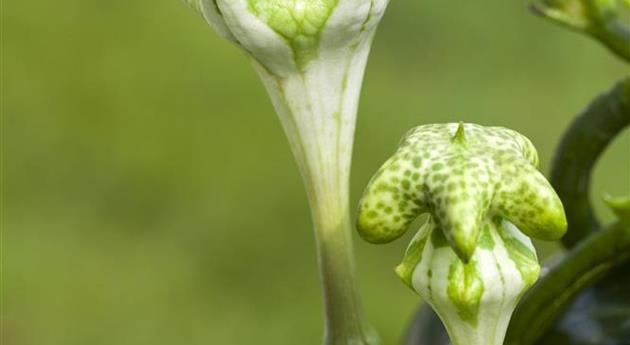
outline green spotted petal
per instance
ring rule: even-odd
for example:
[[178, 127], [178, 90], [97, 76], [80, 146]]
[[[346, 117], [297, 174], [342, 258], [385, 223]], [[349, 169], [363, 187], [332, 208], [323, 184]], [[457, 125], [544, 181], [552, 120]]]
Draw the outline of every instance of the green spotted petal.
[[455, 253], [465, 262], [469, 261], [478, 244], [482, 224], [494, 216], [499, 216], [512, 222], [529, 236], [546, 240], [558, 239], [566, 232], [566, 221], [562, 204], [551, 186], [536, 169], [538, 158], [536, 151], [528, 139], [516, 132], [505, 128], [452, 123], [420, 126], [412, 130], [404, 137], [398, 150], [375, 175], [368, 185], [360, 202], [357, 226], [360, 234], [365, 240], [375, 243], [386, 243], [398, 238], [406, 231], [410, 223], [421, 214], [428, 212], [443, 232]]
[[567, 225], [562, 204], [556, 193], [543, 175], [532, 166], [521, 161], [515, 161], [511, 164], [505, 165], [501, 171], [501, 181], [496, 187], [492, 208], [498, 215], [511, 221], [523, 232], [531, 237], [543, 240], [557, 240], [564, 235]]

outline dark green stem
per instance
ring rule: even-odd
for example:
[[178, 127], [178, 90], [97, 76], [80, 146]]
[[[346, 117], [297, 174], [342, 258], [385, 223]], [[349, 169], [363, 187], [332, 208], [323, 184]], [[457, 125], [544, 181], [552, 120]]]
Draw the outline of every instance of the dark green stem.
[[565, 134], [556, 152], [552, 168], [550, 181], [563, 202], [567, 217], [569, 231], [562, 240], [566, 248], [571, 248], [591, 234], [597, 231], [600, 227], [591, 205], [589, 193], [592, 171], [600, 156], [617, 134], [630, 124], [630, 78], [626, 78], [615, 85], [613, 89], [599, 96], [576, 118]]
[[626, 78], [615, 85], [613, 89], [596, 98], [574, 121], [562, 139], [554, 159], [551, 176], [551, 182], [562, 200], [565, 207], [569, 228], [567, 235], [563, 238], [563, 242], [570, 250], [565, 258], [545, 276], [526, 294], [515, 312], [506, 337], [506, 345], [532, 345], [545, 334], [573, 299], [585, 289], [609, 273], [613, 269], [630, 260], [630, 224], [622, 221], [602, 230], [592, 208], [589, 193], [592, 171], [600, 156], [613, 139], [630, 123], [630, 78]]
[[615, 268], [628, 263], [630, 259], [630, 224], [619, 222], [591, 236], [572, 249], [565, 258], [531, 289], [524, 297], [516, 311], [510, 324], [506, 338], [505, 345], [531, 345], [541, 338], [556, 321], [558, 317], [575, 297], [586, 288], [603, 277]]

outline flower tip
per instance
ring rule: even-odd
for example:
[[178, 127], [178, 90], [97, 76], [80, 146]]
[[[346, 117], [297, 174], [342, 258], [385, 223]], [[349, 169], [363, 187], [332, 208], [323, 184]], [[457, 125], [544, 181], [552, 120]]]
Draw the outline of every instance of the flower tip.
[[483, 205], [483, 199], [474, 194], [475, 190], [467, 186], [461, 188], [468, 197], [468, 199], [452, 197], [445, 197], [448, 203], [435, 207], [438, 214], [436, 218], [441, 230], [442, 231], [450, 246], [463, 263], [468, 263], [474, 254], [478, 244], [483, 222], [482, 222], [484, 215], [488, 212], [488, 208]]
[[563, 208], [558, 211], [554, 210], [548, 210], [545, 212], [538, 215], [540, 230], [533, 234], [530, 236], [545, 241], [555, 241], [560, 239], [566, 234], [568, 226], [567, 220]]
[[561, 238], [566, 234], [568, 226], [567, 220], [564, 208], [562, 202], [556, 194], [555, 202], [543, 212], [541, 212], [541, 216], [547, 219], [547, 221], [542, 228], [547, 230], [545, 231], [550, 235], [550, 240], [557, 240]]
[[397, 266], [396, 266], [394, 270], [396, 274], [406, 286], [415, 291], [412, 281], [413, 271], [416, 267], [409, 267], [404, 263], [402, 263]]
[[452, 140], [454, 143], [463, 144], [465, 141], [465, 129], [464, 124], [463, 122], [459, 122], [457, 129], [453, 137], [452, 136]]
[[366, 241], [373, 244], [380, 244], [389, 243], [400, 236], [393, 234], [393, 231], [385, 224], [377, 219], [371, 218], [369, 213], [360, 212], [357, 220], [356, 227], [361, 238]]
[[467, 263], [470, 261], [474, 254], [477, 247], [477, 243], [478, 231], [476, 235], [455, 235], [453, 239], [454, 240], [450, 240], [452, 249], [462, 262]]

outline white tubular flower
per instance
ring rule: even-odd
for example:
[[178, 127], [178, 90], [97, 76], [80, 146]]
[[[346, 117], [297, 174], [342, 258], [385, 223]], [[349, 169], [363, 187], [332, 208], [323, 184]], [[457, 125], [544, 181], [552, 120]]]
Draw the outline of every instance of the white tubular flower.
[[188, 0], [220, 35], [233, 42], [247, 52], [263, 81], [282, 123], [309, 189], [314, 188], [309, 194], [311, 198], [316, 198], [327, 189], [347, 190], [345, 184], [349, 170], [358, 101], [365, 67], [373, 34], [387, 4], [388, 0]]
[[567, 225], [562, 204], [551, 186], [536, 168], [538, 157], [535, 149], [527, 138], [507, 128], [452, 123], [416, 127], [405, 136], [398, 151], [383, 165], [370, 182], [360, 202], [358, 228], [362, 238], [374, 243], [385, 243], [400, 237], [419, 214], [428, 213], [430, 217], [411, 242], [400, 265], [395, 269], [398, 276], [432, 306], [443, 322], [454, 345], [502, 345], [510, 318], [521, 296], [537, 280], [540, 270], [535, 250], [528, 236], [546, 240], [558, 240], [566, 231]]
[[232, 42], [246, 52], [261, 77], [283, 126], [304, 181], [312, 211], [325, 298], [326, 318], [325, 344], [346, 345], [378, 344], [378, 339], [365, 320], [355, 284], [348, 197], [350, 166], [358, 101], [365, 67], [375, 30], [389, 0], [187, 0], [221, 36]]

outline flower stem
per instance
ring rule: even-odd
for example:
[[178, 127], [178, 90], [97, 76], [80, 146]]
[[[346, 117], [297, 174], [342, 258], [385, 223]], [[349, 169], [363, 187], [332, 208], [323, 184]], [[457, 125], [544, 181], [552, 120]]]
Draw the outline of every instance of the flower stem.
[[349, 207], [349, 176], [356, 116], [361, 85], [371, 38], [357, 42], [349, 48], [323, 52], [306, 69], [281, 75], [274, 74], [256, 61], [252, 62], [263, 81], [282, 124], [302, 176], [312, 212], [325, 307], [325, 345], [374, 345], [379, 343], [377, 335], [368, 325], [361, 303], [357, 288]]
[[570, 229], [562, 241], [566, 248], [572, 248], [593, 233], [597, 232], [601, 226], [597, 220], [591, 204], [590, 188], [592, 171], [600, 156], [606, 148], [619, 133], [630, 124], [630, 78], [625, 78], [620, 81], [610, 90], [596, 98], [573, 122], [562, 138], [555, 155], [550, 180], [564, 204]]
[[342, 197], [337, 200], [324, 201], [312, 206], [319, 264], [324, 299], [325, 315], [325, 334], [324, 345], [343, 345], [352, 344], [371, 345], [379, 343], [377, 335], [367, 323], [357, 288], [351, 229], [346, 197]]

